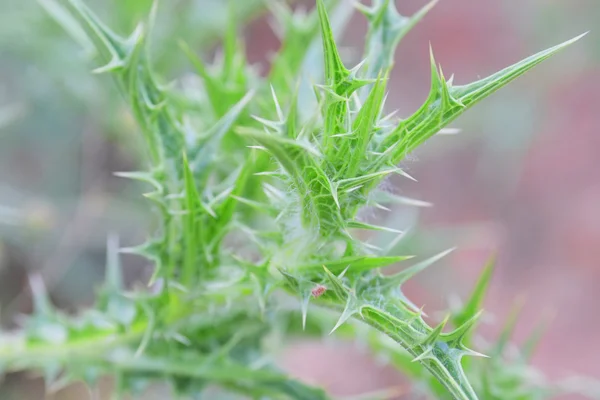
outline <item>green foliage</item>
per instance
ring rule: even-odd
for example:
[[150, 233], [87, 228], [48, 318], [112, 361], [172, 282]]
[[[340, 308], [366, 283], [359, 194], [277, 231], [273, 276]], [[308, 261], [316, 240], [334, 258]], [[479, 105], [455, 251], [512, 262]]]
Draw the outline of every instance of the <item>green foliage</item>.
[[[481, 356], [472, 340], [484, 294], [491, 277], [492, 262], [485, 269], [469, 301], [437, 325], [430, 325], [422, 311], [402, 293], [402, 284], [448, 254], [449, 250], [389, 275], [381, 270], [410, 258], [386, 254], [360, 239], [361, 231], [400, 231], [361, 220], [359, 211], [369, 206], [381, 207], [407, 201], [382, 190], [380, 183], [393, 173], [410, 178], [398, 165], [409, 154], [469, 108], [579, 38], [554, 46], [479, 81], [459, 86], [446, 79], [431, 55], [431, 90], [423, 105], [413, 115], [397, 120], [384, 115], [387, 79], [398, 43], [435, 3], [431, 3], [412, 17], [399, 16], [392, 0], [377, 0], [369, 7], [360, 5], [370, 24], [362, 63], [350, 69], [344, 65], [335, 42], [335, 29], [328, 15], [348, 16], [348, 4], [319, 0], [309, 15], [295, 14], [278, 2], [270, 3], [282, 37], [282, 45], [266, 78], [259, 77], [247, 62], [235, 18], [231, 18], [223, 42], [222, 56], [213, 66], [196, 56], [190, 45], [179, 43], [203, 84], [203, 91], [191, 93], [163, 84], [155, 70], [148, 43], [157, 9], [128, 36], [120, 36], [107, 27], [79, 0], [63, 3], [47, 0], [40, 2], [88, 51], [92, 46], [102, 64], [93, 71], [111, 75], [135, 119], [146, 144], [146, 171], [117, 173], [153, 187], [146, 195], [158, 213], [159, 229], [145, 244], [120, 250], [114, 238], [109, 239], [106, 281], [93, 308], [76, 317], [63, 315], [49, 304], [39, 278], [31, 278], [37, 307], [19, 332], [3, 335], [0, 344], [0, 368], [7, 371], [30, 369], [42, 371], [50, 388], [81, 379], [92, 384], [105, 373], [116, 376], [120, 392], [140, 393], [152, 380], [168, 381], [176, 392], [193, 397], [212, 386], [255, 398], [328, 399], [326, 392], [291, 379], [276, 368], [267, 351], [276, 337], [331, 333], [364, 341], [377, 353], [385, 353], [393, 364], [438, 398], [473, 399], [527, 399], [548, 398], [550, 386], [532, 388], [521, 371], [526, 357], [507, 362], [503, 357], [504, 338], [491, 351], [492, 360], [469, 360], [469, 356]], [[126, 292], [120, 276], [118, 251], [138, 254], [155, 262], [154, 274], [147, 291]], [[324, 82], [314, 86], [314, 104], [300, 102], [301, 76]], [[310, 49], [322, 43], [323, 77], [309, 66]], [[283, 307], [286, 292], [298, 300], [300, 314]]]

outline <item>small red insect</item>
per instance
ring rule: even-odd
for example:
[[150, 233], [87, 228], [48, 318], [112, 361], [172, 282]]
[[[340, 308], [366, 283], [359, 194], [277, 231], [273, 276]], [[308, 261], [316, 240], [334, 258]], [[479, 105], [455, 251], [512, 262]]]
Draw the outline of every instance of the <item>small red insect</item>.
[[325, 286], [318, 284], [311, 290], [312, 295], [316, 298], [320, 297], [327, 289]]

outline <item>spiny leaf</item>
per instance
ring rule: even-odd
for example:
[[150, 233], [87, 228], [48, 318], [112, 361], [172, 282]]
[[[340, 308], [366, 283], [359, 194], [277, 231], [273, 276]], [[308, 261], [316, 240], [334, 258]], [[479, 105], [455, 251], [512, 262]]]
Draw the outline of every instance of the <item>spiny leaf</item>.
[[558, 52], [574, 43], [585, 36], [587, 32], [571, 39], [530, 56], [515, 64], [485, 78], [469, 84], [456, 86], [452, 87], [452, 95], [468, 108], [482, 99], [488, 96], [497, 90], [552, 56]]
[[198, 247], [203, 247], [198, 238], [203, 234], [199, 231], [203, 229], [202, 225], [197, 223], [198, 219], [197, 214], [201, 208], [202, 200], [197, 190], [195, 181], [185, 153], [183, 153], [183, 163], [185, 190], [185, 205], [187, 212], [185, 219], [185, 230], [183, 234], [185, 241], [185, 252], [182, 276], [182, 283], [191, 285], [197, 269], [200, 267], [197, 263], [197, 253]]
[[[457, 352], [444, 341], [438, 341], [432, 346], [420, 346], [423, 336], [423, 331], [430, 332], [431, 328], [427, 327], [417, 314], [406, 309], [396, 317], [388, 311], [373, 306], [365, 305], [362, 310], [362, 314], [366, 322], [384, 333], [404, 347], [413, 357], [417, 361], [421, 363], [448, 391], [455, 399], [476, 400], [477, 396], [465, 376], [460, 364], [462, 353]], [[398, 307], [394, 309], [399, 312], [402, 308]]]
[[391, 265], [404, 260], [410, 259], [413, 256], [390, 256], [386, 257], [358, 256], [354, 256], [350, 257], [345, 257], [334, 261], [332, 260], [325, 261], [313, 264], [293, 266], [290, 269], [309, 276], [315, 275], [322, 271], [324, 267], [332, 273], [335, 274], [340, 274], [346, 270], [351, 274], [359, 274], [363, 272]]
[[346, 288], [339, 276], [337, 276], [327, 268], [328, 267], [323, 266], [323, 270], [325, 271], [325, 275], [329, 282], [330, 286], [333, 290], [337, 297], [342, 300], [346, 300], [348, 296], [349, 292], [348, 288]]
[[344, 93], [344, 91], [338, 92], [335, 86], [346, 80], [349, 77], [350, 73], [343, 64], [339, 55], [327, 13], [323, 0], [317, 0], [317, 8], [321, 30], [324, 58], [325, 56], [325, 79], [327, 84], [334, 87], [333, 88], [336, 94], [340, 95]]
[[400, 174], [402, 173], [401, 169], [393, 167], [395, 168], [387, 168], [374, 172], [367, 174], [363, 174], [355, 177], [342, 179], [336, 182], [338, 193], [341, 191], [349, 191], [355, 188], [361, 188], [363, 187], [379, 181], [384, 177], [391, 174], [396, 173]]
[[360, 314], [362, 307], [361, 303], [359, 301], [352, 291], [348, 291], [347, 301], [344, 309], [338, 320], [335, 325], [330, 332], [330, 335], [338, 329], [342, 325], [346, 322], [352, 317], [357, 314]]
[[470, 319], [466, 321], [451, 332], [442, 335], [443, 339], [447, 342], [453, 347], [462, 348], [464, 344], [464, 340], [467, 336], [472, 330], [479, 319], [483, 311], [479, 311], [473, 315]]
[[317, 0], [317, 6], [321, 28], [321, 32], [323, 44], [323, 50], [325, 70], [325, 79], [326, 85], [323, 87], [325, 95], [326, 107], [324, 115], [325, 121], [323, 140], [323, 148], [328, 156], [336, 149], [335, 143], [339, 140], [334, 140], [336, 135], [344, 132], [344, 124], [346, 117], [346, 102], [350, 95], [358, 89], [372, 82], [373, 80], [358, 78], [357, 73], [360, 66], [352, 70], [348, 70], [342, 62], [336, 45], [331, 26], [323, 0]]
[[375, 127], [381, 114], [385, 95], [385, 83], [387, 79], [387, 75], [383, 77], [378, 76], [366, 100], [360, 109], [353, 122], [351, 134], [341, 142], [341, 146], [338, 150], [343, 154], [347, 154], [351, 157], [344, 157], [345, 164], [343, 168], [339, 168], [341, 176], [350, 177], [355, 177], [362, 166], [367, 157], [367, 153], [373, 137], [376, 132]]
[[452, 318], [453, 323], [457, 326], [463, 324], [470, 319], [479, 311], [481, 307], [492, 277], [496, 261], [494, 256], [489, 259], [484, 267], [472, 292], [470, 298], [462, 308], [459, 313], [456, 313]]
[[400, 122], [396, 129], [384, 140], [380, 148], [384, 150], [397, 142], [399, 143], [391, 159], [394, 164], [399, 162], [408, 154], [426, 140], [455, 119], [467, 109], [531, 69], [540, 63], [581, 38], [584, 34], [540, 52], [485, 78], [467, 85], [452, 86], [442, 78], [432, 57], [432, 79], [429, 97], [420, 109], [410, 117]]
[[105, 288], [115, 292], [123, 289], [123, 280], [119, 255], [119, 240], [117, 235], [113, 233], [108, 236], [106, 258]]
[[428, 335], [421, 343], [420, 345], [425, 347], [434, 345], [436, 341], [438, 341], [439, 336], [442, 334], [443, 330], [449, 319], [449, 316], [446, 316]]

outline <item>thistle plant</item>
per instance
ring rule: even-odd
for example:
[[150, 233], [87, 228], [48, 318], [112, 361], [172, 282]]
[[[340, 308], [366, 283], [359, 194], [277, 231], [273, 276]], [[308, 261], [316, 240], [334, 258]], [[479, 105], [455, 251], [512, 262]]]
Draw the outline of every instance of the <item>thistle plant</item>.
[[[334, 23], [341, 23], [351, 10], [345, 2], [318, 0], [310, 13], [298, 13], [275, 1], [269, 3], [282, 44], [266, 76], [260, 76], [248, 63], [234, 18], [230, 22], [217, 60], [210, 65], [183, 42], [178, 43], [196, 71], [197, 88], [165, 83], [155, 71], [148, 40], [156, 9], [127, 37], [112, 32], [81, 0], [42, 3], [69, 24], [67, 31], [82, 43], [92, 43], [102, 64], [93, 71], [111, 75], [138, 125], [145, 144], [145, 166], [138, 172], [115, 172], [119, 176], [136, 180], [152, 189], [144, 195], [156, 211], [157, 231], [142, 245], [121, 249], [115, 235], [108, 239], [106, 276], [94, 307], [74, 316], [63, 314], [49, 303], [42, 283], [35, 275], [30, 279], [36, 310], [23, 320], [21, 330], [0, 335], [0, 370], [36, 370], [42, 373], [50, 390], [80, 379], [92, 385], [106, 373], [116, 378], [115, 394], [140, 394], [154, 381], [167, 382], [178, 395], [194, 398], [214, 398], [213, 388], [255, 398], [332, 399], [326, 392], [288, 377], [275, 363], [271, 351], [290, 337], [332, 335], [364, 342], [415, 382], [414, 389], [440, 399], [547, 399], [564, 389], [524, 374], [534, 338], [516, 359], [504, 358], [509, 329], [494, 346], [478, 348], [474, 330], [494, 263], [489, 261], [469, 300], [438, 323], [430, 323], [422, 310], [402, 293], [402, 284], [452, 251], [448, 250], [405, 267], [410, 255], [391, 254], [363, 240], [370, 231], [403, 232], [362, 218], [362, 210], [373, 207], [386, 210], [407, 200], [385, 190], [381, 182], [393, 175], [414, 179], [399, 166], [408, 155], [481, 100], [571, 44], [580, 36], [538, 53], [485, 78], [460, 86], [447, 79], [431, 53], [431, 85], [428, 97], [416, 113], [401, 119], [385, 112], [386, 87], [397, 44], [434, 5], [434, 1], [410, 18], [399, 14], [391, 0], [374, 0], [371, 5], [357, 5], [369, 23], [363, 61], [352, 68], [344, 65], [334, 38]], [[132, 253], [148, 258], [155, 267], [147, 289], [125, 289], [121, 276], [119, 253]], [[385, 266], [401, 265], [399, 273], [384, 273]], [[315, 66], [314, 54], [321, 56], [320, 66]]]

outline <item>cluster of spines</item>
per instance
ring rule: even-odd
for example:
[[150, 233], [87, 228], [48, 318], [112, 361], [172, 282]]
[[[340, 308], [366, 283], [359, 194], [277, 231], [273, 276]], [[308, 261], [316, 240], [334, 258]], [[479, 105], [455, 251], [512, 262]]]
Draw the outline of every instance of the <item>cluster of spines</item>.
[[[153, 15], [147, 24], [142, 24], [127, 38], [120, 37], [107, 28], [80, 1], [74, 0], [69, 3], [91, 38], [96, 42], [100, 53], [108, 61], [105, 66], [98, 68], [94, 72], [110, 72], [115, 78], [122, 93], [129, 104], [145, 138], [151, 166], [151, 172], [116, 173], [117, 175], [150, 184], [155, 190], [145, 195], [158, 207], [162, 220], [159, 235], [145, 244], [123, 251], [143, 255], [156, 263], [155, 277], [176, 278], [186, 285], [194, 285], [200, 275], [218, 263], [218, 253], [221, 241], [226, 234], [235, 206], [235, 195], [243, 189], [247, 175], [236, 169], [219, 174], [214, 165], [218, 162], [217, 155], [226, 135], [237, 120], [244, 117], [245, 108], [252, 97], [246, 87], [248, 71], [241, 46], [232, 27], [226, 37], [224, 57], [219, 74], [212, 73], [202, 62], [193, 58], [206, 88], [207, 100], [213, 109], [213, 115], [206, 119], [215, 123], [204, 133], [195, 132], [185, 117], [194, 116], [190, 109], [188, 114], [172, 104], [170, 91], [158, 84], [150, 67], [146, 40], [147, 26], [152, 25]], [[225, 187], [217, 185], [209, 188], [207, 182], [214, 174], [231, 185]]]
[[[289, 127], [290, 119], [268, 124], [268, 133], [246, 130], [242, 132], [254, 139], [278, 161], [284, 180], [298, 200], [297, 205], [303, 227], [314, 233], [319, 245], [309, 247], [313, 257], [324, 247], [332, 246], [335, 240], [344, 239], [346, 246], [344, 255], [351, 257], [361, 255], [361, 247], [348, 231], [353, 228], [381, 229], [355, 220], [356, 212], [367, 203], [370, 193], [387, 174], [401, 171], [395, 166], [412, 151], [481, 99], [503, 86], [578, 38], [569, 41], [540, 53], [482, 80], [463, 86], [452, 86], [453, 79], [447, 80], [431, 55], [432, 77], [430, 93], [423, 106], [412, 116], [387, 129], [380, 124], [385, 93], [385, 71], [379, 71], [376, 78], [361, 78], [360, 65], [350, 70], [344, 66], [338, 53], [323, 2], [316, 1], [321, 23], [325, 64], [325, 84], [318, 87], [317, 94], [321, 110], [321, 125], [296, 127], [293, 132], [313, 132], [308, 136], [291, 140], [280, 127]], [[463, 371], [461, 360], [465, 355], [481, 355], [466, 346], [465, 342], [480, 313], [469, 309], [469, 318], [457, 318], [452, 322], [458, 323], [452, 332], [444, 334], [445, 320], [434, 328], [429, 327], [398, 289], [420, 266], [391, 277], [370, 270], [379, 268], [376, 256], [367, 270], [362, 270], [349, 258], [341, 271], [333, 272], [326, 266], [331, 262], [339, 265], [339, 259], [330, 259], [325, 255], [320, 262], [324, 271], [306, 269], [300, 264], [281, 270], [291, 287], [301, 298], [303, 325], [306, 320], [307, 307], [312, 295], [318, 303], [338, 309], [343, 312], [334, 329], [352, 317], [359, 317], [398, 342], [436, 377], [454, 397], [468, 399], [477, 398]], [[370, 11], [374, 14], [396, 12], [389, 2], [379, 4], [382, 10]], [[369, 86], [363, 104], [355, 95], [358, 90]], [[314, 297], [312, 288], [327, 285], [328, 290]], [[386, 20], [381, 14], [374, 21]]]
[[[53, 393], [76, 381], [83, 381], [92, 389], [104, 375], [109, 374], [116, 378], [115, 393], [141, 395], [151, 382], [158, 379], [168, 382], [176, 392], [185, 395], [202, 391], [207, 384], [217, 384], [230, 391], [259, 396], [284, 396], [289, 399], [324, 400], [329, 399], [321, 389], [309, 387], [289, 377], [256, 357], [255, 348], [269, 326], [261, 317], [241, 301], [234, 307], [227, 305], [218, 291], [202, 288], [202, 299], [191, 298], [185, 290], [154, 293], [129, 293], [124, 289], [116, 237], [111, 236], [108, 243], [106, 278], [98, 294], [97, 303], [79, 316], [68, 316], [55, 309], [51, 303], [39, 276], [32, 276], [30, 284], [34, 302], [33, 314], [22, 319], [22, 330], [17, 334], [0, 333], [0, 371], [33, 370], [41, 373], [45, 381], [47, 393]], [[237, 296], [246, 296], [242, 293], [231, 294]]]
[[[182, 293], [192, 292], [219, 275], [224, 238], [234, 226], [253, 235], [265, 259], [259, 263], [246, 261], [234, 255], [224, 255], [257, 283], [260, 307], [264, 314], [267, 293], [278, 284], [268, 267], [278, 266], [291, 291], [301, 299], [303, 323], [306, 323], [309, 300], [342, 312], [333, 330], [357, 316], [401, 345], [413, 358], [431, 372], [455, 399], [477, 399], [461, 367], [462, 356], [480, 354], [468, 348], [469, 336], [479, 314], [479, 302], [471, 301], [463, 311], [432, 328], [424, 321], [422, 312], [402, 294], [401, 284], [446, 254], [442, 253], [394, 275], [383, 275], [378, 269], [407, 258], [372, 255], [361, 242], [352, 237], [350, 229], [388, 229], [357, 220], [357, 211], [369, 203], [386, 208], [374, 199], [378, 184], [390, 173], [406, 174], [396, 166], [413, 150], [459, 116], [466, 109], [577, 39], [576, 38], [526, 59], [487, 78], [462, 86], [452, 86], [432, 59], [431, 93], [417, 113], [396, 123], [383, 116], [386, 82], [396, 45], [409, 29], [432, 7], [433, 1], [410, 19], [399, 15], [392, 0], [376, 0], [371, 7], [359, 7], [370, 22], [364, 63], [347, 70], [339, 55], [324, 1], [318, 0], [316, 10], [305, 19], [298, 19], [275, 2], [272, 7], [287, 29], [280, 54], [275, 58], [268, 78], [271, 84], [257, 87], [254, 101], [249, 93], [251, 73], [232, 23], [225, 41], [222, 64], [214, 72], [183, 45], [205, 85], [207, 102], [213, 113], [203, 114], [213, 127], [203, 134], [195, 132], [185, 115], [188, 110], [173, 106], [171, 93], [159, 85], [150, 67], [145, 38], [148, 25], [141, 24], [128, 39], [120, 38], [103, 25], [79, 0], [69, 2], [107, 63], [95, 72], [112, 72], [146, 139], [151, 167], [150, 173], [123, 173], [119, 175], [147, 182], [156, 189], [146, 196], [157, 204], [163, 221], [159, 237], [129, 251], [146, 256], [156, 263], [156, 276], [168, 281], [167, 289], [151, 300], [135, 301], [136, 315], [141, 315], [138, 355], [150, 356], [158, 327], [186, 316]], [[312, 118], [300, 117], [297, 92], [289, 90], [300, 71], [311, 40], [321, 27], [325, 82], [314, 90], [318, 106]], [[272, 232], [258, 232], [235, 214], [240, 205], [272, 216], [272, 222], [288, 222]], [[272, 383], [292, 398], [324, 398], [325, 394], [278, 377]], [[296, 245], [294, 262], [268, 255], [268, 240], [283, 249]], [[231, 168], [215, 157], [225, 149], [243, 161], [242, 168]], [[299, 246], [285, 233], [285, 228], [300, 229], [307, 239]], [[111, 297], [101, 297], [108, 308], [118, 294], [120, 289], [109, 284]], [[240, 137], [261, 151], [249, 154], [238, 143]], [[208, 183], [215, 176], [226, 184], [214, 186]], [[450, 320], [455, 329], [447, 334], [443, 329]], [[182, 333], [174, 332], [181, 342], [191, 343]], [[247, 372], [257, 383], [266, 378]], [[398, 199], [390, 195], [379, 197], [392, 202]], [[279, 167], [271, 170], [271, 157]], [[241, 286], [236, 295], [247, 293]], [[293, 226], [297, 216], [301, 227]]]

